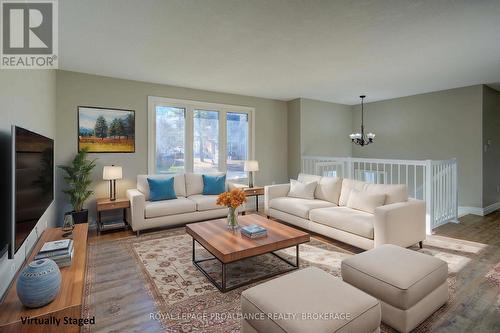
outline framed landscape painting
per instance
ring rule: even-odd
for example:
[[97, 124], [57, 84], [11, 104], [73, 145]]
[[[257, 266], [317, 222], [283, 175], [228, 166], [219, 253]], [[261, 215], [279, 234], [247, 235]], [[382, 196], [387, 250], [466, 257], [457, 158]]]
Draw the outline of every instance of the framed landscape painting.
[[89, 153], [135, 153], [135, 111], [130, 110], [82, 106], [78, 106], [78, 152], [82, 149], [87, 149]]

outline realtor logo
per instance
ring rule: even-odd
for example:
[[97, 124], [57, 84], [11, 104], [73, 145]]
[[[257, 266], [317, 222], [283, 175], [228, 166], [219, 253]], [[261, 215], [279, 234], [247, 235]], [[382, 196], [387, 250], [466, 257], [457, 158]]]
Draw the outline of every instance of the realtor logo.
[[1, 29], [2, 46], [0, 68], [5, 69], [56, 69], [58, 64], [57, 57], [57, 0], [34, 0], [30, 1], [16, 0], [1, 0], [1, 12], [0, 16], [2, 20]]

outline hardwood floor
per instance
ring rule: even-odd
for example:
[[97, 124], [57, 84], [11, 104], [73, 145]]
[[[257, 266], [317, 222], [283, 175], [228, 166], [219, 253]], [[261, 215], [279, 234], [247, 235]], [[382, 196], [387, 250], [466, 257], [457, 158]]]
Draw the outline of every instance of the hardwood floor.
[[460, 223], [448, 223], [435, 229], [436, 234], [454, 238], [457, 238], [489, 245], [500, 246], [500, 211], [495, 212], [483, 217], [474, 215], [467, 215], [461, 218], [460, 219]]
[[[433, 332], [489, 332], [500, 331], [500, 299], [499, 295], [500, 285], [492, 285], [485, 281], [485, 276], [494, 264], [500, 265], [500, 210], [487, 216], [483, 217], [468, 215], [461, 218], [459, 223], [449, 223], [439, 227], [435, 231], [435, 235], [469, 241], [480, 244], [483, 249], [479, 256], [479, 262], [465, 264], [458, 274], [456, 283], [457, 293], [453, 308], [444, 315], [443, 322]], [[106, 332], [121, 331], [126, 327], [128, 331], [161, 331], [154, 320], [134, 322], [140, 318], [149, 318], [150, 313], [154, 313], [156, 309], [153, 301], [148, 301], [150, 297], [145, 289], [132, 282], [136, 273], [130, 265], [122, 265], [118, 262], [123, 258], [124, 262], [126, 254], [117, 255], [117, 263], [102, 263], [109, 266], [109, 274], [105, 269], [100, 271], [106, 284], [105, 293], [116, 295], [116, 305], [122, 308], [121, 314], [127, 319], [125, 327], [121, 319], [116, 318], [93, 332]], [[105, 242], [111, 240], [117, 240], [128, 237], [135, 237], [135, 233], [129, 230], [98, 234], [92, 229], [89, 233], [89, 243], [97, 245], [104, 244], [95, 248], [106, 250]], [[333, 240], [322, 236], [313, 234], [312, 237], [335, 244], [355, 253], [363, 251]]]

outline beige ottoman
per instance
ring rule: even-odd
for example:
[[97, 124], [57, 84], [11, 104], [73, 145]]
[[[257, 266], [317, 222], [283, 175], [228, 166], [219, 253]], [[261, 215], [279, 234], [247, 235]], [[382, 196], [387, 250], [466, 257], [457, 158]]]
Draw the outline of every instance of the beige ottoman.
[[379, 301], [373, 297], [353, 287], [339, 279], [317, 268], [310, 267], [272, 280], [256, 286], [244, 291], [241, 296], [242, 320], [242, 333], [305, 332], [325, 333], [342, 332], [379, 332], [381, 318]]
[[448, 287], [447, 280], [448, 270], [447, 263], [437, 258], [410, 250], [394, 245], [387, 244], [343, 260], [341, 265], [342, 277], [344, 281], [360, 289], [377, 298], [381, 301], [382, 321], [401, 332], [409, 332], [427, 318], [448, 300]]

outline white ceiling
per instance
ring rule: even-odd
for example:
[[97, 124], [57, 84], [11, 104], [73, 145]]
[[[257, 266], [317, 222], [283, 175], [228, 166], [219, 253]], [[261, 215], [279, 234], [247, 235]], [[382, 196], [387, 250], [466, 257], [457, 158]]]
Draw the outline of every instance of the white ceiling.
[[365, 93], [371, 101], [477, 84], [500, 82], [500, 0], [358, 0], [354, 1], [312, 0], [135, 0], [59, 0], [59, 56], [61, 69], [172, 85], [286, 100], [301, 97], [351, 104], [359, 103], [358, 95]]

